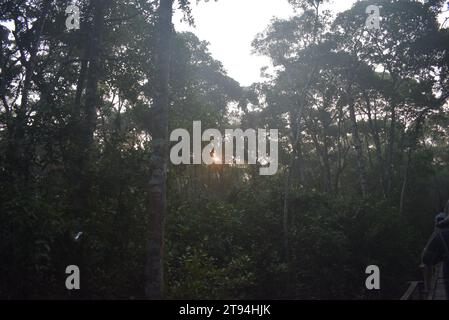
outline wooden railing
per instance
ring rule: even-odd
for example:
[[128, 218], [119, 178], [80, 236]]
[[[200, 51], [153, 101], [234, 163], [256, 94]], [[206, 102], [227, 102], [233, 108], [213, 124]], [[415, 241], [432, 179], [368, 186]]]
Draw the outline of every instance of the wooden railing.
[[409, 286], [407, 290], [401, 298], [400, 300], [425, 300], [426, 296], [426, 292], [424, 289], [424, 282], [422, 281], [412, 281]]
[[422, 265], [420, 266], [422, 273], [424, 281], [413, 281], [409, 282], [409, 286], [407, 290], [403, 295], [400, 300], [433, 300], [436, 287], [438, 279], [440, 273], [441, 265], [437, 265], [433, 267], [426, 267]]

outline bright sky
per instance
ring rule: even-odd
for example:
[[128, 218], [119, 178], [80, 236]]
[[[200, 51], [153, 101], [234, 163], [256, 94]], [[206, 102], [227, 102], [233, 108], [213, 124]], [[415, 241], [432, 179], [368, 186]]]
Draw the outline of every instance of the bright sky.
[[[202, 1], [196, 6], [196, 0], [192, 0], [192, 12], [197, 28], [193, 28], [184, 23], [180, 22], [182, 16], [180, 12], [176, 12], [174, 21], [177, 31], [191, 31], [197, 35], [200, 40], [205, 40], [210, 43], [209, 49], [214, 58], [222, 62], [228, 74], [242, 85], [247, 86], [262, 79], [260, 75], [260, 68], [271, 65], [268, 58], [250, 54], [252, 50], [251, 44], [257, 34], [265, 30], [273, 17], [282, 18], [287, 18], [295, 14], [294, 10], [287, 0], [220, 0], [216, 2], [212, 0], [206, 2]], [[349, 9], [356, 0], [332, 0], [328, 6], [333, 12], [339, 12]], [[447, 11], [443, 17], [449, 16]]]
[[[191, 28], [185, 23], [180, 22], [182, 16], [178, 11], [175, 16], [174, 23], [178, 31], [192, 31], [202, 40], [207, 40], [210, 44], [209, 48], [214, 58], [222, 62], [229, 75], [245, 86], [261, 80], [260, 73], [260, 68], [269, 64], [268, 58], [250, 54], [252, 50], [251, 43], [257, 34], [265, 30], [273, 17], [282, 18], [287, 18], [295, 14], [292, 7], [287, 0], [220, 0], [216, 2], [212, 0], [208, 2], [201, 1], [197, 6], [193, 0], [193, 17], [195, 18], [196, 28]], [[356, 0], [333, 0], [332, 11], [340, 11], [349, 9]]]

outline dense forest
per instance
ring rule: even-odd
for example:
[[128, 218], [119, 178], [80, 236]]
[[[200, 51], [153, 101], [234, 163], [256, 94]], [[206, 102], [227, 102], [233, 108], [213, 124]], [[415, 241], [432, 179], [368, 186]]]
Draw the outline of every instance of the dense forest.
[[[190, 32], [177, 32], [173, 24], [173, 10], [180, 10], [188, 23], [196, 23], [188, 0], [0, 0], [0, 299], [398, 299], [410, 281], [419, 277], [420, 253], [433, 228], [433, 218], [449, 198], [449, 29], [441, 14], [448, 9], [447, 1], [381, 0], [356, 2], [349, 11], [333, 12], [324, 0], [288, 0], [297, 13], [288, 20], [274, 19], [252, 42], [254, 54], [269, 57], [273, 66], [261, 70], [265, 79], [248, 87], [241, 86], [210, 53], [207, 43]], [[170, 132], [179, 127], [191, 132], [194, 121], [201, 121], [203, 128], [279, 129], [279, 165], [276, 175], [260, 176], [259, 165], [238, 164], [173, 165], [170, 160]], [[381, 290], [370, 291], [365, 288], [365, 268], [373, 264], [381, 269]], [[81, 275], [81, 290], [67, 290], [64, 284], [68, 265], [78, 265]], [[366, 28], [367, 6], [381, 6], [380, 28]], [[79, 8], [79, 28], [67, 28], [68, 6]]]

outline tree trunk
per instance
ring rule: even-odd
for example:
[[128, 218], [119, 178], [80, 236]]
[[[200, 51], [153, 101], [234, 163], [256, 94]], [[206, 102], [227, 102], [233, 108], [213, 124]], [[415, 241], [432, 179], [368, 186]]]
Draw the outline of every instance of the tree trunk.
[[329, 158], [328, 141], [327, 142], [326, 128], [323, 129], [323, 146], [320, 145], [319, 140], [319, 134], [316, 129], [320, 127], [320, 124], [311, 120], [307, 122], [308, 124], [309, 131], [320, 161], [321, 166], [323, 175], [322, 177], [323, 181], [323, 190], [326, 194], [332, 191], [332, 183], [331, 170]]
[[410, 138], [409, 147], [407, 153], [407, 157], [401, 193], [400, 202], [400, 214], [402, 215], [404, 212], [408, 181], [409, 179], [410, 168], [412, 159], [412, 154], [416, 149], [418, 145], [418, 138], [422, 125], [423, 125], [424, 117], [428, 109], [422, 111], [418, 117], [415, 123], [415, 127], [412, 132]]
[[[86, 55], [88, 62], [87, 70], [83, 62], [84, 67], [80, 71], [80, 79], [85, 77], [86, 89], [83, 104], [81, 94], [83, 90], [83, 81], [79, 83], [78, 92], [76, 98], [79, 109], [75, 117], [75, 136], [71, 138], [75, 140], [75, 169], [72, 174], [73, 183], [75, 187], [72, 208], [72, 215], [76, 222], [75, 228], [80, 228], [74, 232], [88, 232], [87, 224], [89, 220], [92, 208], [90, 199], [92, 186], [92, 152], [94, 141], [94, 133], [96, 129], [97, 115], [97, 109], [101, 101], [98, 89], [98, 84], [100, 80], [101, 62], [101, 46], [103, 39], [106, 6], [109, 0], [91, 0], [91, 7], [93, 11], [93, 19], [86, 51]], [[80, 270], [84, 270], [84, 284], [82, 292], [82, 297], [88, 297], [89, 293], [89, 279], [90, 275], [88, 266], [89, 256], [88, 252], [86, 251], [88, 247], [85, 241], [80, 242], [78, 257]]]
[[298, 152], [301, 134], [301, 121], [303, 112], [303, 108], [300, 102], [298, 105], [298, 113], [292, 112], [290, 113], [292, 130], [291, 138], [292, 152], [291, 158], [287, 168], [286, 169], [286, 175], [284, 187], [283, 215], [282, 219], [283, 229], [283, 252], [285, 260], [288, 262], [289, 252], [289, 214], [288, 210], [289, 194], [291, 188], [292, 182], [292, 177], [293, 167], [295, 163]]
[[100, 102], [100, 98], [98, 90], [98, 85], [100, 78], [100, 54], [104, 25], [106, 5], [107, 0], [92, 0], [93, 22], [86, 50], [86, 55], [88, 62], [88, 67], [81, 68], [80, 73], [80, 79], [86, 76], [86, 91], [83, 104], [81, 97], [77, 95], [83, 91], [83, 85], [84, 81], [79, 80], [76, 100], [79, 104], [79, 122], [77, 127], [79, 138], [75, 138], [77, 147], [77, 152], [76, 161], [78, 178], [79, 182], [77, 187], [74, 206], [78, 216], [83, 220], [88, 217], [89, 207], [88, 198], [89, 198], [91, 179], [90, 166], [91, 154], [94, 137], [94, 133], [96, 129], [97, 111]]
[[154, 89], [153, 109], [152, 140], [152, 154], [151, 158], [152, 170], [149, 186], [149, 197], [150, 203], [149, 210], [150, 224], [148, 247], [148, 253], [145, 269], [145, 294], [148, 299], [162, 299], [163, 295], [163, 286], [164, 280], [163, 263], [166, 204], [166, 175], [168, 156], [168, 118], [169, 96], [170, 45], [172, 32], [172, 16], [173, 0], [160, 0], [158, 11], [156, 48], [155, 49], [155, 62], [156, 66], [155, 77], [156, 81]]
[[289, 223], [289, 215], [288, 206], [289, 198], [289, 194], [291, 187], [291, 179], [292, 167], [291, 167], [293, 163], [294, 155], [292, 155], [292, 159], [289, 166], [286, 171], [286, 178], [284, 187], [284, 191], [283, 214], [282, 224], [283, 232], [283, 249], [284, 261], [288, 263], [289, 261], [289, 227], [288, 229]]
[[353, 143], [356, 152], [357, 170], [360, 182], [361, 189], [362, 195], [365, 198], [367, 195], [368, 190], [367, 183], [366, 175], [365, 162], [363, 152], [362, 143], [360, 137], [357, 121], [355, 113], [355, 108], [353, 99], [351, 98], [349, 105], [350, 117], [352, 124]]
[[409, 174], [409, 171], [411, 162], [412, 148], [409, 148], [407, 152], [407, 160], [405, 169], [404, 176], [401, 193], [400, 202], [400, 214], [402, 215], [404, 212], [405, 202], [406, 196], [406, 192]]
[[377, 123], [377, 117], [372, 118], [371, 105], [370, 100], [368, 94], [364, 91], [364, 95], [367, 107], [368, 123], [369, 124], [376, 150], [375, 151], [376, 159], [381, 172], [380, 180], [382, 187], [383, 195], [385, 199], [388, 191], [387, 188], [385, 164], [382, 154], [382, 147], [380, 139], [379, 130]]
[[303, 144], [301, 138], [301, 134], [298, 138], [297, 151], [297, 168], [299, 176], [299, 181], [300, 185], [305, 186], [306, 186], [305, 166], [305, 164], [303, 152], [302, 147], [303, 149]]
[[[11, 132], [9, 135], [9, 139], [7, 153], [8, 163], [17, 177], [22, 177], [26, 182], [29, 177], [30, 152], [26, 144], [26, 137], [29, 108], [30, 92], [32, 89], [34, 71], [36, 66], [37, 56], [41, 42], [42, 33], [50, 10], [51, 1], [47, 0], [43, 2], [41, 9], [41, 15], [36, 22], [36, 32], [29, 44], [29, 48], [25, 48], [22, 42], [26, 40], [25, 36], [19, 39], [18, 30], [18, 21], [16, 16], [15, 23], [16, 30], [13, 31], [20, 54], [20, 60], [23, 68], [25, 68], [25, 73], [21, 95], [21, 104], [17, 111], [17, 115], [10, 128]], [[28, 61], [27, 58], [26, 49], [28, 49]]]
[[392, 106], [391, 117], [390, 128], [389, 132], [388, 147], [386, 158], [386, 195], [390, 194], [392, 188], [393, 172], [394, 144], [395, 140], [396, 122], [396, 109], [394, 105]]
[[327, 129], [325, 126], [324, 130], [323, 139], [323, 153], [322, 151], [324, 170], [324, 189], [326, 193], [328, 193], [332, 192], [332, 176], [330, 163], [329, 156], [329, 151], [327, 134], [326, 133]]

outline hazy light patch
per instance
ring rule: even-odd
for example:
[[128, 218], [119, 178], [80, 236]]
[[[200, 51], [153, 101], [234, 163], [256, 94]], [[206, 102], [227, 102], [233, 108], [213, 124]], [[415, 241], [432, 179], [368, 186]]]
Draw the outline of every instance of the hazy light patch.
[[[196, 1], [192, 1], [192, 12], [197, 27], [190, 27], [186, 22], [182, 22], [182, 12], [176, 11], [174, 19], [175, 26], [178, 31], [190, 31], [196, 34], [200, 40], [204, 40], [210, 43], [209, 48], [214, 58], [222, 62], [228, 74], [242, 85], [247, 86], [262, 80], [261, 68], [265, 66], [271, 67], [270, 60], [266, 57], [253, 55], [251, 44], [257, 34], [265, 30], [273, 17], [286, 19], [297, 14], [287, 0], [222, 0], [216, 1], [211, 0], [207, 2], [201, 1], [197, 6]], [[330, 9], [334, 14], [350, 9], [357, 0], [335, 0], [323, 6], [323, 9]], [[440, 17], [440, 23], [443, 23], [448, 14], [447, 12]]]
[[192, 31], [202, 40], [210, 42], [210, 50], [214, 58], [222, 62], [229, 75], [245, 86], [260, 80], [260, 68], [269, 64], [269, 58], [250, 54], [252, 50], [251, 43], [255, 37], [267, 27], [273, 17], [282, 18], [287, 18], [295, 14], [293, 9], [286, 0], [222, 0], [217, 2], [211, 1], [206, 3], [202, 2], [197, 5], [193, 4], [193, 15], [195, 19], [196, 28], [192, 28], [185, 23], [178, 22], [182, 16], [178, 11], [174, 20], [177, 31]]

